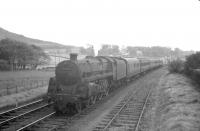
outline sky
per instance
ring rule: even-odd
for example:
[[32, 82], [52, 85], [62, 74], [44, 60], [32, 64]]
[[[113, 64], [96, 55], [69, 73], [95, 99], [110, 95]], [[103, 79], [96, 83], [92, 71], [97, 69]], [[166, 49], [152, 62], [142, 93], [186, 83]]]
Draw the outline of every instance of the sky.
[[55, 42], [67, 45], [84, 46], [88, 44], [94, 45], [95, 49], [99, 49], [102, 44], [108, 44], [119, 45], [120, 47], [129, 46], [164, 46], [174, 48], [178, 47], [183, 50], [191, 50], [200, 51], [200, 1], [196, 0], [1, 0], [0, 15], [0, 27], [13, 32], [24, 35], [28, 37]]

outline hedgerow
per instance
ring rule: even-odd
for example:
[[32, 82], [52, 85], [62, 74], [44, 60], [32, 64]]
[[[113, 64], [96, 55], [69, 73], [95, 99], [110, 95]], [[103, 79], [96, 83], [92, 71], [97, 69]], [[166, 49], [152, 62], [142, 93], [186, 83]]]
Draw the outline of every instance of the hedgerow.
[[200, 52], [196, 52], [196, 53], [191, 55], [186, 58], [186, 61], [184, 65], [184, 70], [185, 74], [193, 79], [199, 83], [200, 83], [200, 72], [197, 70], [200, 69]]
[[191, 72], [191, 70], [196, 69], [200, 69], [200, 52], [198, 52], [196, 53], [191, 55], [186, 58], [185, 67], [184, 66], [185, 72], [185, 73], [190, 74]]
[[183, 73], [194, 80], [198, 83], [200, 84], [200, 52], [195, 52], [197, 53], [187, 56], [185, 61], [179, 60], [181, 59], [174, 60], [168, 64], [168, 69], [170, 73]]

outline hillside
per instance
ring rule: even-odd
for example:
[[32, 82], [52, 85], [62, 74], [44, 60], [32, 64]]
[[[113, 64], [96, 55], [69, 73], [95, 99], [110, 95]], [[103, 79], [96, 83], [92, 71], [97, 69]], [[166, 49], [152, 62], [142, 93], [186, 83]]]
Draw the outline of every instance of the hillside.
[[62, 48], [66, 46], [56, 43], [47, 41], [37, 40], [39, 39], [34, 39], [26, 37], [25, 36], [10, 32], [0, 27], [0, 40], [5, 39], [3, 38], [8, 38], [23, 42], [28, 44], [32, 44], [40, 47], [44, 49], [47, 49]]

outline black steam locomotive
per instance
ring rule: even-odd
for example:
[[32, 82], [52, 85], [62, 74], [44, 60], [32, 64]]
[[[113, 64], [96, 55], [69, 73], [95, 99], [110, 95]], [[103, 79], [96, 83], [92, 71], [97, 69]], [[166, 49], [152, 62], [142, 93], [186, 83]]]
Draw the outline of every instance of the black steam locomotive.
[[69, 114], [73, 114], [79, 112], [84, 108], [91, 104], [93, 104], [98, 100], [100, 100], [104, 96], [108, 95], [109, 91], [116, 88], [120, 85], [126, 84], [130, 79], [139, 74], [160, 66], [164, 63], [159, 59], [129, 58], [115, 57], [105, 56], [87, 57], [81, 60], [77, 60], [77, 54], [70, 54], [70, 60], [63, 61], [58, 64], [55, 71], [55, 77], [50, 78], [47, 96], [54, 102], [54, 107], [57, 112]]

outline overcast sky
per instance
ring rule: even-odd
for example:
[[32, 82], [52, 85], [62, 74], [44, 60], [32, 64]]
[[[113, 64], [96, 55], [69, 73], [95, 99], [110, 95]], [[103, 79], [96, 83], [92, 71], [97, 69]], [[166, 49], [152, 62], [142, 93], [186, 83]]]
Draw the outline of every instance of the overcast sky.
[[186, 50], [200, 50], [200, 1], [196, 0], [1, 0], [0, 15], [0, 27], [10, 31], [30, 37], [50, 41], [57, 42], [62, 44], [71, 45], [83, 46], [87, 44], [93, 44], [96, 50], [102, 44], [114, 44], [128, 46], [126, 45], [139, 46], [166, 46], [174, 48], [177, 47]]

